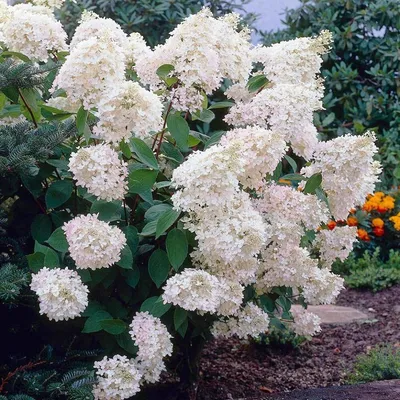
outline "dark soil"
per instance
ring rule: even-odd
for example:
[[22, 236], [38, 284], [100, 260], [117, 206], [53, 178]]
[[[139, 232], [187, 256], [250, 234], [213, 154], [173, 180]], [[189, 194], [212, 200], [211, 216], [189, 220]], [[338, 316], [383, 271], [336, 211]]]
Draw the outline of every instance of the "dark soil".
[[225, 340], [216, 340], [208, 344], [204, 352], [201, 363], [201, 379], [199, 387], [199, 400], [255, 399], [266, 398], [268, 393], [281, 393], [299, 389], [322, 387], [344, 384], [346, 372], [350, 371], [357, 355], [368, 351], [372, 346], [382, 343], [400, 344], [400, 285], [377, 293], [348, 290], [341, 294], [337, 302], [338, 305], [355, 307], [371, 315], [371, 319], [367, 322], [342, 325], [324, 325], [322, 333], [293, 351], [286, 351], [253, 345], [237, 339]]

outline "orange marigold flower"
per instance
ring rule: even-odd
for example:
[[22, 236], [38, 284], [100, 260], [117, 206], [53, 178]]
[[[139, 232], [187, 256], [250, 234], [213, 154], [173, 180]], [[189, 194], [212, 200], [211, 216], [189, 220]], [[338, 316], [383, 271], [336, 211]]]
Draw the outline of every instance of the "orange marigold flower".
[[370, 237], [367, 231], [363, 229], [362, 230], [361, 228], [357, 230], [357, 233], [360, 240], [366, 241], [370, 241]]
[[374, 235], [378, 237], [380, 237], [384, 235], [385, 231], [383, 228], [379, 227], [374, 227], [373, 230]]
[[358, 224], [358, 219], [356, 217], [352, 216], [351, 216], [347, 218], [347, 225], [350, 226], [357, 226]]
[[400, 229], [400, 213], [395, 216], [390, 217], [389, 219], [392, 223], [393, 222], [395, 230], [399, 231]]
[[337, 225], [335, 221], [332, 220], [328, 222], [327, 225], [327, 226], [329, 230], [333, 230], [336, 226]]
[[380, 213], [384, 213], [388, 211], [388, 208], [383, 205], [379, 205], [377, 208], [377, 211]]
[[384, 226], [384, 221], [380, 218], [375, 218], [373, 219], [372, 219], [371, 223], [373, 227], [379, 228], [383, 228]]

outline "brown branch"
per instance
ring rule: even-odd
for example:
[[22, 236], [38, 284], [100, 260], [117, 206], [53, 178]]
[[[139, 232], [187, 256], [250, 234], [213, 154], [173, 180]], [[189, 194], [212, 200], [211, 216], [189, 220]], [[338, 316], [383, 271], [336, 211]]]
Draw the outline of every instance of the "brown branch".
[[158, 160], [159, 155], [161, 147], [161, 146], [165, 132], [166, 131], [167, 119], [172, 108], [172, 99], [168, 107], [164, 120], [164, 122], [160, 138], [157, 149], [156, 154], [156, 159]]
[[46, 363], [46, 361], [39, 361], [41, 362], [32, 363], [34, 362], [29, 362], [28, 364], [21, 366], [17, 368], [13, 371], [8, 373], [6, 377], [2, 379], [0, 387], [0, 393], [2, 393], [5, 387], [9, 382], [13, 376], [20, 372], [24, 372], [25, 371], [33, 368], [39, 365]]
[[35, 127], [36, 128], [38, 128], [38, 125], [35, 118], [32, 110], [26, 101], [20, 89], [18, 87], [18, 92], [23, 102], [29, 113], [30, 114]]

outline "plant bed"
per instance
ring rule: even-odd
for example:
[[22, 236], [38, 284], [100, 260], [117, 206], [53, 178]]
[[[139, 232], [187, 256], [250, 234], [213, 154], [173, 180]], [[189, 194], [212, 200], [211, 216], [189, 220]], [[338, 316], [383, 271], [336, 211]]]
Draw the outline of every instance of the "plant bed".
[[215, 340], [206, 347], [202, 360], [201, 369], [200, 399], [207, 400], [250, 398], [259, 398], [273, 392], [286, 392], [294, 390], [339, 385], [344, 384], [346, 373], [351, 371], [354, 362], [359, 354], [364, 353], [377, 344], [384, 342], [396, 345], [400, 342], [400, 322], [399, 315], [393, 311], [399, 308], [395, 306], [400, 300], [400, 285], [374, 294], [364, 291], [346, 290], [339, 297], [337, 305], [351, 306], [373, 315], [369, 321], [362, 323], [353, 323], [345, 325], [324, 325], [322, 333], [303, 345], [299, 349], [290, 351], [257, 346], [236, 339], [228, 340]]

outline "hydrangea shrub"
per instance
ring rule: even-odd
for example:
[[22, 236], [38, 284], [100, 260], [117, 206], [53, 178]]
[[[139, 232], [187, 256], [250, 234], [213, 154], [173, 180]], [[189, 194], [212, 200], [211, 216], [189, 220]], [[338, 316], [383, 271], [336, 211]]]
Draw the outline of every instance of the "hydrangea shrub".
[[[27, 21], [19, 23], [17, 39], [12, 29], [2, 29], [3, 59], [27, 57], [33, 62], [56, 63], [58, 68], [50, 88], [51, 98], [40, 97], [26, 102], [23, 117], [35, 125], [46, 125], [57, 119], [75, 120], [78, 133], [63, 142], [54, 157], [46, 162], [52, 166], [35, 198], [42, 211], [31, 228], [36, 243], [28, 259], [34, 273], [31, 288], [38, 295], [41, 313], [56, 321], [81, 318], [83, 334], [97, 335], [108, 354], [95, 364], [98, 380], [93, 392], [96, 399], [126, 399], [138, 393], [145, 384], [158, 381], [174, 348], [186, 357], [180, 371], [184, 384], [193, 382], [199, 350], [208, 337], [256, 337], [273, 326], [289, 325], [299, 335], [312, 335], [320, 330], [318, 318], [306, 310], [308, 304], [330, 304], [343, 288], [343, 280], [329, 270], [336, 258], [346, 259], [358, 234], [355, 227], [328, 228], [329, 220], [347, 218], [348, 210], [362, 204], [367, 194], [373, 191], [381, 167], [373, 158], [377, 150], [372, 132], [359, 137], [345, 136], [322, 143], [313, 122], [313, 112], [322, 108], [323, 82], [318, 75], [323, 55], [330, 49], [331, 35], [326, 30], [316, 37], [288, 41], [268, 47], [250, 45], [249, 30], [241, 27], [239, 15], [231, 14], [216, 19], [207, 8], [178, 24], [164, 44], [151, 49], [139, 34], [125, 35], [118, 24], [90, 13], [85, 14], [68, 49], [64, 35], [48, 7], [41, 5], [0, 6], [0, 23], [3, 28], [17, 17]], [[8, 111], [14, 100], [6, 90], [4, 106]], [[305, 309], [291, 313], [291, 303], [302, 304]], [[213, 131], [213, 125], [225, 127], [223, 131]]]

